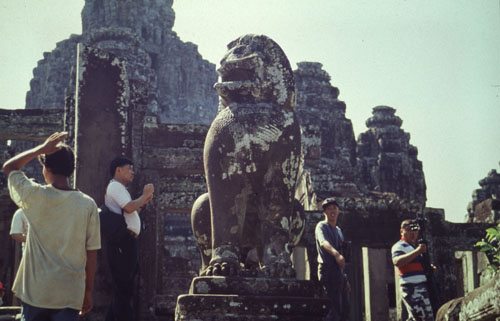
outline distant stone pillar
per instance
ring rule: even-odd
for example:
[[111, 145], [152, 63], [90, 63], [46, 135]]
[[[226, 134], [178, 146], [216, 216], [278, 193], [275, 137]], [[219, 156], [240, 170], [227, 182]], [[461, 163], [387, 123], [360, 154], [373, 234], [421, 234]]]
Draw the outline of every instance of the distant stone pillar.
[[349, 282], [351, 286], [350, 304], [351, 308], [350, 314], [351, 320], [363, 320], [364, 303], [362, 299], [363, 297], [363, 264], [362, 247], [358, 244], [353, 243], [351, 249], [351, 257], [350, 261], [346, 270], [347, 272]]
[[455, 251], [455, 258], [460, 260], [462, 267], [462, 275], [460, 276], [463, 283], [463, 295], [467, 294], [467, 293], [472, 291], [479, 286], [479, 274], [477, 273], [478, 269], [478, 261], [477, 252], [471, 251]]
[[[78, 44], [74, 117], [74, 126], [67, 121], [65, 128], [69, 130], [74, 129], [74, 133], [69, 133], [73, 139], [76, 158], [76, 170], [74, 178], [74, 186], [94, 199], [98, 205], [102, 204], [106, 186], [110, 179], [109, 163], [114, 157], [125, 154], [130, 157], [131, 150], [129, 120], [129, 84], [127, 80], [124, 61], [104, 51]], [[102, 250], [98, 252], [98, 262], [95, 285], [94, 306], [92, 313], [105, 315], [107, 308], [111, 301], [111, 283], [108, 265], [105, 258], [106, 244], [102, 242]], [[71, 120], [71, 116], [67, 115], [66, 120]], [[71, 113], [71, 105], [67, 110]]]
[[387, 279], [387, 249], [376, 249], [363, 247], [363, 265], [364, 273], [365, 295], [365, 311], [366, 321], [384, 321], [388, 319], [389, 313], [389, 301], [387, 293], [387, 284], [389, 283]]
[[310, 271], [308, 261], [307, 251], [306, 247], [298, 246], [293, 249], [293, 263], [294, 269], [296, 273], [296, 278], [299, 280], [310, 280]]
[[128, 122], [129, 91], [125, 68], [124, 61], [106, 52], [79, 44], [78, 51], [76, 100], [75, 109], [75, 146], [76, 162], [75, 187], [94, 198], [98, 204], [102, 203], [106, 186], [110, 178], [108, 166], [111, 159], [118, 155], [130, 154], [130, 144]]

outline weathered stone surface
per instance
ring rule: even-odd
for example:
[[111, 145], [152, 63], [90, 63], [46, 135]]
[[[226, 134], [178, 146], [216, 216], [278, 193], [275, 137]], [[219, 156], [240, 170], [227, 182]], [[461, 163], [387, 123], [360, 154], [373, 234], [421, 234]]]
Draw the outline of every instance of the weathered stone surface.
[[26, 95], [26, 108], [31, 109], [62, 109], [65, 104], [65, 93], [68, 88], [72, 71], [76, 66], [77, 44], [82, 41], [81, 35], [72, 35], [69, 39], [58, 42], [55, 49], [51, 52], [44, 52], [43, 59], [38, 62], [37, 66], [33, 71], [33, 78], [30, 82], [30, 89]]
[[500, 174], [494, 169], [489, 172], [487, 176], [479, 181], [480, 189], [473, 190], [472, 200], [469, 204], [467, 210], [468, 214], [466, 218], [467, 222], [477, 222], [494, 223], [500, 220]]
[[321, 320], [327, 314], [329, 301], [320, 297], [322, 293], [319, 284], [311, 281], [299, 281], [291, 279], [236, 277], [198, 277], [193, 279], [189, 295], [182, 295], [178, 298], [176, 310], [176, 320], [281, 320]]
[[[76, 168], [74, 178], [75, 187], [92, 197], [99, 205], [103, 203], [106, 186], [110, 178], [109, 169], [109, 162], [118, 155], [126, 155], [130, 158], [133, 153], [132, 148], [133, 137], [135, 132], [132, 125], [134, 121], [143, 122], [138, 116], [141, 112], [141, 106], [134, 104], [138, 101], [130, 98], [140, 95], [132, 90], [127, 74], [125, 61], [108, 52], [86, 46], [78, 45], [78, 51], [76, 100], [75, 109], [67, 111], [75, 114], [73, 138], [76, 157]], [[106, 243], [102, 242], [103, 250], [98, 255], [98, 272], [96, 273], [94, 311], [98, 315], [105, 315], [111, 297], [111, 278], [105, 254], [106, 248]], [[147, 242], [147, 236], [141, 239], [142, 245]], [[137, 146], [142, 146], [141, 142], [137, 142]], [[136, 162], [139, 167], [142, 163]]]
[[243, 295], [266, 296], [314, 297], [319, 297], [323, 294], [319, 285], [309, 281], [301, 281], [290, 279], [253, 278], [247, 277], [228, 277], [214, 276], [212, 277], [198, 277], [193, 279], [189, 293], [194, 294], [232, 295], [231, 294]]
[[444, 220], [444, 211], [439, 209], [425, 208], [426, 228], [426, 239], [428, 242], [428, 249], [430, 253], [431, 263], [435, 264], [438, 268], [436, 277], [441, 297], [441, 302], [445, 302], [459, 296], [457, 292], [457, 284], [461, 271], [459, 270], [455, 260], [455, 252], [460, 251], [473, 251], [475, 243], [483, 237], [485, 229], [489, 227], [489, 224], [481, 223], [451, 223]]
[[42, 110], [38, 109], [34, 110], [27, 109], [9, 110], [0, 109], [0, 141], [12, 140], [29, 141], [43, 141], [51, 134], [56, 131], [61, 131], [63, 127], [63, 112], [60, 110]]
[[[109, 53], [90, 47], [78, 45], [78, 61], [77, 72], [79, 76], [77, 85], [76, 124], [75, 141], [76, 161], [75, 183], [77, 188], [95, 199], [99, 205], [103, 201], [105, 188], [110, 177], [107, 164], [115, 157], [125, 153], [130, 154], [131, 147], [130, 136], [130, 91], [124, 61]], [[102, 179], [97, 182], [91, 173], [98, 174]]]
[[[356, 197], [361, 195], [356, 170], [356, 143], [351, 121], [345, 117], [346, 104], [338, 99], [339, 89], [330, 85], [330, 77], [322, 68], [321, 63], [305, 62], [300, 62], [294, 73], [297, 90], [297, 114], [301, 124], [302, 132], [302, 147], [305, 159], [304, 170], [310, 172], [312, 187], [319, 200], [335, 195]], [[315, 207], [309, 210], [319, 209]]]
[[203, 149], [204, 141], [209, 127], [205, 125], [197, 125], [193, 124], [188, 126], [187, 125], [165, 124], [161, 124], [154, 127], [148, 127], [144, 128], [145, 140], [148, 144], [156, 147], [171, 148], [194, 148]]
[[[204, 164], [207, 181], [208, 197], [204, 194], [192, 207], [193, 222], [200, 222], [193, 226], [203, 256], [203, 261], [208, 263], [204, 275], [241, 275], [240, 262], [245, 262], [246, 249], [256, 247], [260, 262], [258, 273], [272, 277], [292, 277], [294, 272], [289, 258], [295, 231], [300, 237], [301, 229], [294, 230], [294, 221], [301, 220], [294, 215], [294, 200], [296, 183], [301, 164], [300, 128], [295, 113], [295, 88], [292, 69], [286, 56], [277, 43], [263, 35], [245, 35], [230, 43], [219, 70], [220, 80], [215, 86], [220, 96], [219, 112], [207, 133], [204, 150]], [[206, 230], [203, 226], [211, 226], [211, 230]], [[210, 208], [210, 213], [203, 210]]]
[[378, 106], [373, 109], [373, 116], [365, 122], [369, 130], [359, 135], [357, 148], [358, 168], [362, 182], [367, 186], [368, 190], [380, 192], [392, 192], [405, 199], [415, 200], [425, 204], [426, 198], [426, 187], [422, 164], [417, 158], [417, 148], [410, 144], [410, 134], [405, 132], [400, 128], [403, 120], [394, 114], [396, 109], [386, 106]]
[[144, 163], [146, 167], [160, 168], [181, 171], [183, 171], [195, 168], [202, 168], [203, 164], [203, 149], [199, 148], [182, 148], [177, 147], [173, 148], [156, 148], [153, 150], [149, 148], [145, 148]]
[[156, 114], [163, 123], [210, 123], [217, 111], [217, 96], [212, 87], [217, 79], [214, 64], [202, 59], [194, 44], [182, 42], [172, 30], [175, 16], [172, 7], [172, 1], [154, 1], [86, 0], [82, 13], [83, 35], [73, 35], [70, 39], [59, 42], [54, 51], [45, 54], [34, 70], [34, 77], [31, 83], [26, 102], [27, 108], [59, 108], [64, 105], [65, 93], [70, 83], [72, 69], [76, 60], [76, 43], [81, 42], [111, 52], [127, 60], [129, 80], [141, 80], [149, 85], [148, 106], [150, 112]]
[[494, 223], [500, 221], [500, 200], [494, 199], [489, 198], [475, 206], [474, 215], [474, 222], [480, 223]]
[[228, 295], [219, 296], [217, 295], [183, 295], [178, 298], [176, 309], [176, 321], [193, 321], [197, 320], [210, 321], [224, 321], [229, 320], [248, 321], [252, 320], [271, 321], [271, 320], [296, 321], [319, 321], [323, 319], [327, 312], [328, 300], [303, 297], [286, 297], [252, 296]]
[[463, 297], [449, 301], [440, 308], [436, 317], [436, 321], [492, 321], [500, 319], [500, 275], [498, 275], [487, 284], [474, 290]]
[[[191, 230], [189, 211], [196, 197], [207, 191], [203, 175], [202, 149], [209, 126], [185, 123], [210, 123], [216, 113], [217, 97], [211, 86], [217, 79], [214, 65], [202, 60], [193, 44], [181, 42], [171, 29], [174, 17], [170, 1], [151, 1], [87, 0], [83, 34], [58, 43], [54, 51], [45, 54], [35, 70], [26, 106], [45, 110], [0, 112], [0, 132], [5, 140], [20, 139], [41, 140], [50, 127], [49, 123], [62, 124], [62, 111], [44, 111], [66, 107], [65, 128], [74, 134], [74, 85], [67, 85], [76, 78], [76, 70], [71, 73], [76, 57], [76, 43], [82, 41], [124, 58], [130, 95], [128, 116], [118, 123], [128, 127], [119, 145], [134, 158], [138, 172], [132, 195], [146, 182], [154, 182], [158, 195], [141, 213], [145, 231], [141, 236], [141, 271], [137, 299], [140, 320], [173, 320], [177, 296], [188, 292], [191, 279], [196, 276], [201, 266], [195, 240]], [[363, 291], [361, 247], [389, 248], [399, 237], [398, 230], [401, 219], [415, 217], [425, 199], [425, 185], [415, 150], [409, 143], [409, 135], [401, 130], [401, 119], [385, 108], [377, 109], [367, 123], [370, 129], [358, 139], [357, 152], [351, 122], [345, 118], [345, 104], [338, 99], [339, 90], [331, 85], [329, 76], [317, 63], [301, 63], [294, 73], [297, 85], [297, 113], [303, 130], [302, 141], [306, 170], [299, 174], [296, 196], [307, 209], [316, 209], [316, 201], [333, 194], [339, 197], [342, 207], [341, 224], [347, 241], [352, 242], [351, 262], [348, 272], [352, 288], [352, 320], [362, 320], [362, 300]], [[484, 230], [489, 224], [458, 224], [445, 222], [443, 210], [426, 209], [431, 259], [438, 267], [438, 281], [444, 300], [456, 297], [460, 272], [457, 268], [453, 252], [471, 250], [474, 243], [484, 236]], [[14, 243], [8, 236], [10, 220], [15, 208], [8, 195], [4, 176], [0, 173], [0, 245], [0, 270], [4, 272], [6, 286], [12, 283], [15, 271], [10, 259]], [[474, 222], [498, 220], [498, 190], [497, 172], [492, 171], [474, 194]], [[320, 212], [307, 212], [304, 236], [299, 244], [306, 247], [311, 280], [316, 280], [314, 233], [315, 224], [324, 217]], [[96, 309], [86, 318], [97, 321], [104, 319], [110, 285], [109, 276], [101, 263], [95, 297]], [[1, 161], [26, 148], [16, 142], [16, 146], [0, 145]], [[97, 186], [106, 184], [107, 162], [91, 174]], [[271, 312], [266, 316], [242, 315], [240, 320], [275, 317]], [[118, 108], [114, 101], [108, 108]], [[359, 176], [355, 168], [366, 176]], [[202, 296], [199, 302], [208, 302]], [[207, 311], [207, 317], [216, 318]], [[8, 128], [13, 123], [17, 128]]]

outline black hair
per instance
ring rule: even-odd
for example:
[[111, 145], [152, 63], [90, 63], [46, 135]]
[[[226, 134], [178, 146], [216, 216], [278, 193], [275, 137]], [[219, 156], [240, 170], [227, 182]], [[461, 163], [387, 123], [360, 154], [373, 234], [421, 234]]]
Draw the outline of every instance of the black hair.
[[39, 162], [45, 167], [50, 170], [51, 173], [57, 175], [62, 175], [66, 177], [70, 177], [73, 173], [75, 168], [75, 157], [73, 151], [70, 146], [64, 144], [60, 144], [61, 149], [54, 153], [49, 155], [43, 154], [38, 156]]
[[110, 166], [110, 173], [111, 177], [114, 177], [116, 169], [116, 168], [121, 167], [125, 165], [134, 165], [132, 161], [128, 158], [123, 156], [119, 156], [117, 157], [111, 161]]

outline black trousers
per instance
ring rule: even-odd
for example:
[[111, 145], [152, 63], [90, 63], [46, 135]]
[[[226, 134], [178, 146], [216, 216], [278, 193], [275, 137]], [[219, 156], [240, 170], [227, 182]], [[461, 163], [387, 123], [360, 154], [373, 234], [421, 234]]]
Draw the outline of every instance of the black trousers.
[[347, 284], [347, 279], [344, 273], [337, 266], [331, 267], [327, 267], [319, 263], [318, 268], [318, 278], [324, 289], [326, 296], [330, 299], [331, 303], [329, 312], [326, 318], [329, 321], [344, 321], [349, 320], [350, 305]]
[[133, 299], [135, 287], [135, 280], [138, 270], [138, 251], [137, 240], [130, 235], [125, 235], [119, 242], [107, 242], [107, 257], [112, 279], [113, 292], [111, 304], [107, 312], [106, 321], [130, 321], [134, 320], [135, 316], [133, 305]]

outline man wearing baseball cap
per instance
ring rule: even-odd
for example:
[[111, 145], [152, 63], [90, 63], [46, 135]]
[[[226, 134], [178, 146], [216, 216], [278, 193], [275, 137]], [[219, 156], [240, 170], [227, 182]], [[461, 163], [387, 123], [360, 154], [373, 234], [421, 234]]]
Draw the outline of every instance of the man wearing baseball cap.
[[322, 206], [325, 220], [321, 221], [316, 225], [315, 232], [316, 246], [318, 254], [317, 258], [318, 264], [318, 278], [331, 302], [330, 310], [327, 316], [327, 320], [348, 320], [350, 307], [348, 298], [350, 287], [347, 277], [344, 271], [346, 262], [344, 257], [343, 248], [344, 238], [341, 230], [337, 225], [337, 221], [339, 214], [339, 206], [337, 202], [334, 198], [327, 198], [322, 202]]
[[427, 248], [425, 244], [417, 244], [419, 229], [419, 225], [415, 220], [407, 219], [402, 222], [400, 229], [401, 239], [393, 245], [391, 250], [393, 263], [398, 269], [400, 280], [400, 289], [402, 298], [408, 312], [409, 316], [408, 320], [427, 321], [434, 321], [433, 313], [426, 283], [427, 279], [423, 267], [423, 258], [422, 253], [426, 252]]

